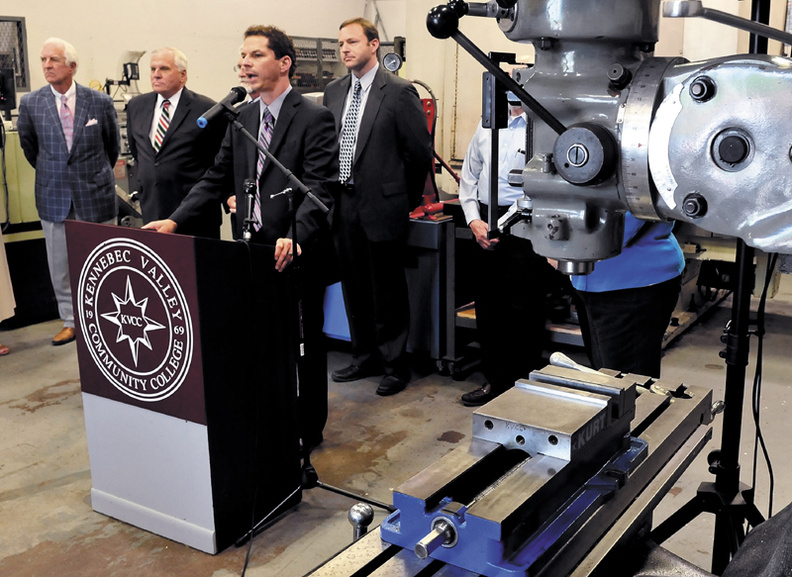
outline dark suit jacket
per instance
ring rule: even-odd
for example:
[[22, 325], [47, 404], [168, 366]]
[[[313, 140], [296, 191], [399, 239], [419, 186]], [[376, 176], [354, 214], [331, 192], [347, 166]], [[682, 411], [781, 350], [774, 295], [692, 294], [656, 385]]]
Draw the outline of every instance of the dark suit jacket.
[[94, 222], [107, 221], [117, 216], [117, 201], [113, 169], [120, 152], [120, 139], [115, 108], [110, 96], [77, 84], [72, 149], [68, 151], [52, 89], [48, 85], [21, 97], [17, 124], [21, 146], [27, 159], [36, 170], [35, 187], [36, 205], [41, 219], [52, 222], [61, 222], [66, 219], [73, 204], [78, 219]]
[[[425, 115], [416, 90], [409, 82], [386, 71], [380, 67], [371, 87], [360, 122], [352, 173], [356, 193], [361, 195], [356, 207], [361, 223], [368, 238], [373, 242], [392, 240], [406, 235], [410, 210], [419, 204], [432, 160], [432, 145]], [[332, 111], [336, 121], [336, 128], [340, 134], [345, 101], [351, 84], [352, 74], [329, 83], [324, 94], [324, 104]], [[356, 216], [345, 214], [343, 203], [336, 215], [340, 227], [344, 220]]]
[[[195, 121], [216, 103], [212, 100], [184, 88], [159, 152], [155, 153], [150, 140], [150, 132], [157, 101], [157, 94], [153, 92], [137, 96], [129, 101], [127, 111], [127, 132], [130, 150], [137, 163], [131, 170], [136, 180], [144, 223], [169, 217], [208, 168], [212, 166], [228, 124], [224, 118], [216, 118], [206, 128], [200, 129]], [[179, 229], [179, 233], [218, 238], [222, 217], [220, 205], [209, 206], [196, 217], [184, 223]]]
[[[272, 154], [330, 208], [333, 202], [328, 185], [338, 180], [337, 155], [337, 141], [332, 114], [326, 109], [307, 100], [293, 89], [285, 98], [275, 125], [269, 149]], [[239, 216], [243, 215], [245, 205], [244, 180], [256, 176], [257, 151], [254, 145], [231, 125], [227, 130], [214, 164], [193, 188], [175, 212], [169, 217], [180, 225], [190, 217], [196, 215], [207, 205], [217, 206], [235, 192]], [[288, 178], [268, 160], [263, 169], [260, 181], [263, 226], [260, 231], [253, 233], [252, 242], [272, 244], [279, 238], [291, 236], [287, 198], [286, 194], [269, 198], [289, 187]], [[297, 224], [296, 239], [305, 252], [309, 252], [318, 235], [328, 228], [328, 219], [312, 201], [304, 198], [295, 190], [295, 200]], [[256, 139], [260, 122], [258, 103], [243, 107], [237, 119]], [[237, 233], [240, 238], [244, 219], [237, 217]]]

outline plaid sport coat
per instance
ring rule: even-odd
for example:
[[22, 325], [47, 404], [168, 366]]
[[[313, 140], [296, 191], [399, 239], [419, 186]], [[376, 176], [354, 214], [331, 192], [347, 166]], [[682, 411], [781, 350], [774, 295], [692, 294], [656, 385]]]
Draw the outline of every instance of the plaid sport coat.
[[23, 96], [20, 101], [18, 122], [17, 126], [23, 151], [27, 159], [36, 170], [35, 187], [36, 205], [41, 219], [52, 222], [63, 222], [73, 205], [77, 219], [93, 222], [103, 222], [117, 215], [117, 200], [113, 168], [120, 152], [120, 138], [116, 112], [111, 98], [105, 94], [77, 84], [72, 149], [68, 152], [54, 96], [49, 85]]

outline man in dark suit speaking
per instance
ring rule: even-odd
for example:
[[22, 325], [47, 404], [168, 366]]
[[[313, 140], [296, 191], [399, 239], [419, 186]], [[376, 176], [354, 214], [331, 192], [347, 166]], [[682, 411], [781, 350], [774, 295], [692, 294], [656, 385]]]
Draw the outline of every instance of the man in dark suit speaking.
[[44, 234], [50, 275], [64, 328], [52, 339], [52, 345], [61, 345], [75, 340], [73, 310], [64, 221], [70, 219], [115, 225], [117, 218], [117, 201], [113, 169], [120, 152], [120, 139], [115, 108], [110, 96], [77, 84], [73, 78], [78, 66], [78, 56], [73, 46], [61, 39], [49, 38], [41, 50], [41, 62], [45, 78], [49, 85], [21, 97], [17, 126], [21, 147], [27, 159], [36, 170], [35, 183], [35, 199]]
[[432, 158], [432, 145], [425, 115], [416, 90], [410, 83], [380, 68], [377, 58], [379, 43], [377, 28], [361, 17], [343, 22], [339, 34], [340, 56], [351, 74], [328, 84], [323, 102], [333, 112], [340, 135], [339, 179], [342, 185], [334, 220], [334, 234], [341, 268], [343, 293], [351, 332], [353, 359], [351, 365], [332, 373], [335, 382], [345, 382], [386, 373], [377, 390], [378, 395], [392, 395], [404, 389], [411, 375], [405, 352], [409, 326], [409, 307], [404, 264], [410, 210], [419, 204]]
[[[245, 207], [244, 180], [257, 179], [258, 193], [253, 213], [255, 221], [250, 242], [274, 245], [275, 268], [281, 272], [292, 262], [294, 251], [301, 255], [302, 289], [302, 308], [305, 354], [299, 363], [300, 396], [298, 410], [304, 448], [309, 449], [321, 442], [323, 428], [327, 418], [327, 365], [323, 331], [323, 304], [324, 286], [316, 271], [322, 263], [323, 243], [330, 243], [327, 219], [320, 209], [309, 199], [295, 195], [296, 231], [291, 231], [287, 196], [280, 193], [290, 186], [287, 177], [232, 125], [227, 130], [215, 163], [204, 175], [169, 219], [151, 222], [143, 227], [164, 232], [173, 232], [191, 217], [200, 213], [205, 206], [218, 206], [234, 190], [237, 208]], [[326, 109], [311, 102], [292, 89], [290, 79], [296, 67], [296, 53], [291, 39], [279, 29], [268, 26], [253, 26], [246, 30], [241, 55], [241, 65], [246, 71], [251, 90], [260, 94], [258, 101], [245, 106], [239, 112], [238, 121], [327, 206], [333, 206], [329, 186], [337, 180], [337, 141], [332, 114]], [[237, 237], [241, 238], [244, 219], [237, 218]], [[297, 238], [298, 246], [293, 246], [292, 238]]]
[[[212, 164], [225, 132], [226, 120], [220, 117], [201, 130], [195, 121], [216, 103], [212, 99], [194, 92], [185, 87], [187, 79], [187, 58], [179, 49], [167, 47], [152, 51], [150, 65], [151, 84], [153, 92], [137, 96], [129, 101], [127, 111], [127, 132], [130, 150], [136, 162], [131, 170], [136, 179], [144, 223], [169, 217], [197, 181]], [[198, 215], [184, 222], [179, 228], [179, 233], [220, 239], [221, 209], [219, 205], [206, 206]]]

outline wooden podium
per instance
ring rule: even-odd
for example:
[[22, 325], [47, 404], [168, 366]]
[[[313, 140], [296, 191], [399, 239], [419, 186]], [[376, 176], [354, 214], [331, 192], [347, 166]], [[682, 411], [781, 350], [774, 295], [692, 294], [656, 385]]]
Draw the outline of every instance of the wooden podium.
[[299, 442], [295, 424], [296, 388], [295, 366], [296, 308], [289, 278], [274, 271], [272, 247], [157, 233], [135, 229], [69, 221], [66, 227], [77, 336], [77, 347], [92, 479], [91, 506], [99, 512], [209, 553], [218, 553], [251, 529], [251, 519], [260, 520], [284, 500], [292, 506], [301, 500]]

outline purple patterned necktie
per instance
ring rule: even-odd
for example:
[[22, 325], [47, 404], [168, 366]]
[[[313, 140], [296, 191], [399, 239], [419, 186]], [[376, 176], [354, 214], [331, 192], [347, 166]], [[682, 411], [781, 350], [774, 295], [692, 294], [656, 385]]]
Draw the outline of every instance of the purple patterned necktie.
[[162, 145], [163, 140], [169, 126], [170, 120], [170, 112], [169, 110], [170, 104], [169, 100], [164, 100], [162, 104], [162, 110], [155, 133], [153, 146], [156, 154], [158, 153]]
[[73, 137], [73, 116], [68, 104], [68, 99], [66, 95], [62, 95], [61, 99], [60, 118], [64, 135], [66, 141], [67, 149], [70, 153], [71, 150]]
[[[253, 213], [255, 220], [254, 226], [254, 231], [259, 231], [262, 226], [261, 206], [260, 191], [258, 190], [259, 182], [266, 158], [266, 154], [259, 149], [258, 154], [256, 178], [257, 188]], [[273, 117], [268, 108], [265, 107], [260, 128], [258, 141], [265, 149], [269, 148], [274, 124]]]

